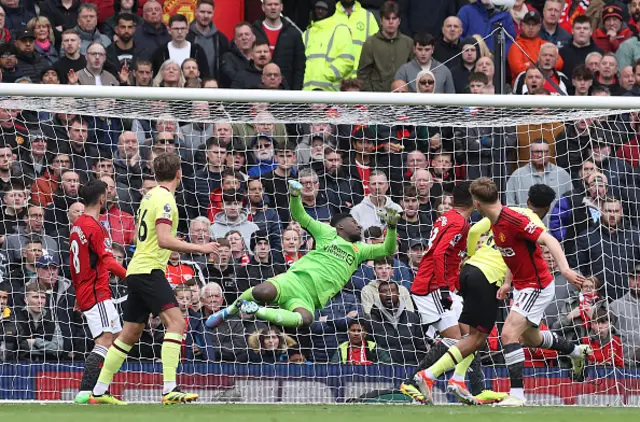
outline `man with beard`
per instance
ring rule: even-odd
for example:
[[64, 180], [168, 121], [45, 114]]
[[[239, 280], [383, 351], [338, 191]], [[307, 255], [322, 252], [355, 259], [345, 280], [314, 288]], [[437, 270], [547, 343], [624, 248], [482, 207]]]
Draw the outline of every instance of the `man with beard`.
[[123, 13], [117, 16], [116, 21], [115, 33], [117, 36], [115, 41], [106, 49], [107, 53], [107, 62], [105, 66], [107, 70], [114, 74], [122, 71], [120, 82], [129, 84], [129, 73], [133, 66], [135, 59], [135, 44], [133, 39], [136, 29], [135, 16], [127, 13]]
[[[546, 89], [553, 93], [557, 93], [561, 95], [566, 95], [569, 82], [567, 76], [562, 73], [555, 70], [559, 59], [558, 49], [554, 44], [546, 43], [540, 47], [537, 63], [537, 66], [532, 66], [518, 75], [514, 83], [513, 94], [529, 94], [541, 87]], [[526, 79], [531, 77], [533, 69], [537, 70], [541, 77], [539, 83], [535, 84], [531, 84]]]
[[111, 247], [111, 242], [108, 232], [99, 222], [100, 216], [107, 211], [107, 183], [93, 179], [83, 186], [80, 193], [85, 205], [85, 211], [72, 226], [70, 237], [70, 261], [72, 282], [76, 293], [77, 306], [83, 313], [95, 342], [94, 350], [86, 357], [85, 370], [81, 383], [80, 390], [75, 399], [75, 403], [86, 404], [89, 400], [90, 392], [96, 384], [104, 358], [115, 337], [121, 330], [120, 317], [111, 299], [111, 292], [109, 281], [109, 272], [124, 280], [127, 271], [115, 260]]
[[[223, 321], [240, 312], [247, 314], [255, 314], [258, 318], [287, 327], [309, 326], [313, 323], [315, 310], [324, 308], [327, 302], [342, 289], [362, 262], [391, 255], [395, 252], [397, 235], [396, 227], [400, 214], [397, 209], [389, 207], [381, 211], [388, 229], [384, 244], [368, 245], [361, 242], [361, 227], [352, 216], [345, 214], [338, 214], [334, 216], [329, 226], [311, 218], [304, 210], [301, 199], [303, 185], [293, 180], [289, 181], [290, 209], [293, 219], [314, 237], [316, 243], [315, 248], [302, 258], [285, 273], [273, 278], [245, 291], [235, 303], [211, 316], [207, 321], [207, 327], [214, 328]], [[277, 309], [258, 306], [258, 303], [274, 303], [278, 305]]]

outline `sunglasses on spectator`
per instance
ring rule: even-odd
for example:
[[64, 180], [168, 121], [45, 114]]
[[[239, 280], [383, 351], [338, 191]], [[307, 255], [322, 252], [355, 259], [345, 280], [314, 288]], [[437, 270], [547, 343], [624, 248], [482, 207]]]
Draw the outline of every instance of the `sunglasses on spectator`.
[[159, 144], [175, 144], [175, 140], [172, 138], [164, 138], [162, 139], [158, 139], [157, 142]]
[[434, 81], [432, 80], [420, 80], [419, 83], [421, 85], [434, 85]]

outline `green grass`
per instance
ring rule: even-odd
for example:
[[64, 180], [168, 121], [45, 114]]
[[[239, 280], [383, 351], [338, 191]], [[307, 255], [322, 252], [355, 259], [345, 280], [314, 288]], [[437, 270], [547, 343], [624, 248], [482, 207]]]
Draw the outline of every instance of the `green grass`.
[[157, 405], [131, 405], [124, 407], [90, 406], [79, 406], [60, 404], [43, 405], [39, 404], [1, 404], [0, 409], [0, 417], [3, 421], [22, 422], [198, 422], [419, 422], [431, 421], [435, 422], [456, 421], [490, 422], [619, 422], [640, 420], [640, 410], [631, 408], [538, 407], [507, 409], [485, 407], [440, 406], [358, 405], [330, 406], [318, 405], [179, 405], [168, 407]]

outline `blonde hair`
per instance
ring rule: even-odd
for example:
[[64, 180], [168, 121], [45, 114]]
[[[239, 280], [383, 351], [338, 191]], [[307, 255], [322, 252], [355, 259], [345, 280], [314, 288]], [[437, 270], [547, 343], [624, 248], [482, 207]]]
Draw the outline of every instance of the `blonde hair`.
[[184, 87], [185, 81], [184, 75], [181, 68], [176, 61], [169, 59], [161, 64], [157, 75], [153, 79], [153, 87], [161, 87], [164, 81], [163, 76], [163, 72], [165, 68], [169, 65], [173, 64], [178, 67], [179, 76], [178, 83], [178, 87]]
[[486, 57], [493, 58], [493, 54], [482, 37], [478, 34], [475, 34], [471, 36], [477, 41], [477, 47], [480, 53], [478, 58], [482, 57]]
[[44, 16], [39, 16], [31, 19], [27, 24], [26, 28], [31, 31], [35, 31], [36, 25], [49, 26], [49, 40], [51, 43], [55, 43], [55, 38], [53, 29], [51, 24], [48, 18]]

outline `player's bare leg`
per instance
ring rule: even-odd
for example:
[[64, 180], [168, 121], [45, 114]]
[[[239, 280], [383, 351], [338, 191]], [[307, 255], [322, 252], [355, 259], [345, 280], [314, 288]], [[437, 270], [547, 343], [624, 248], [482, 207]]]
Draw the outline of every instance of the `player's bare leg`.
[[109, 349], [117, 335], [108, 332], [104, 332], [94, 340], [94, 347], [85, 360], [84, 371], [80, 386], [79, 391], [74, 400], [75, 404], [85, 404], [89, 403], [91, 393], [98, 380], [102, 365], [105, 359]]
[[108, 392], [109, 386], [114, 376], [119, 370], [125, 360], [127, 355], [135, 343], [139, 341], [145, 325], [141, 323], [125, 322], [122, 330], [117, 339], [114, 340], [105, 358], [104, 363], [96, 384], [93, 389], [89, 402], [93, 404], [113, 404], [118, 405], [127, 404], [111, 396]]

